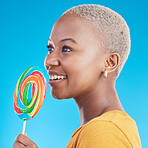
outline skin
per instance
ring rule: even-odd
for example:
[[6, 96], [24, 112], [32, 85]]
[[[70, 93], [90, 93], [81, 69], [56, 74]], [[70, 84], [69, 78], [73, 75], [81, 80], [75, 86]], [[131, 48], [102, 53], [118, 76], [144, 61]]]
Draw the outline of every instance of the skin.
[[[116, 77], [113, 75], [118, 66], [120, 61], [120, 57], [118, 53], [114, 53], [110, 54], [103, 51], [105, 50], [98, 46], [98, 41], [96, 35], [96, 31], [92, 24], [83, 18], [79, 18], [78, 16], [72, 16], [64, 15], [55, 23], [52, 29], [50, 37], [48, 37], [52, 40], [52, 44], [51, 42], [47, 43], [53, 46], [49, 48], [49, 51], [45, 59], [45, 67], [48, 73], [51, 69], [51, 71], [55, 71], [64, 75], [67, 75], [67, 79], [51, 87], [51, 94], [54, 98], [59, 99], [66, 99], [73, 98], [78, 106], [80, 116], [81, 126], [85, 124], [95, 117], [99, 116], [108, 111], [117, 110], [124, 111], [117, 94], [115, 87]], [[37, 148], [36, 144], [32, 142], [29, 138], [24, 135], [20, 135], [16, 138], [16, 142], [14, 144], [14, 148], [22, 148], [23, 146], [29, 148], [30, 144], [36, 148]], [[77, 42], [77, 44], [69, 40], [61, 41], [66, 38], [71, 38]], [[103, 76], [106, 69], [108, 73], [107, 78]], [[64, 45], [71, 47], [62, 49]], [[24, 145], [21, 147], [22, 143]]]
[[15, 138], [15, 142], [13, 144], [13, 148], [38, 148], [36, 144], [27, 137], [26, 132], [25, 135], [21, 134], [19, 135]]
[[[71, 16], [65, 15], [58, 20], [55, 24], [53, 28], [51, 33], [50, 38], [54, 44], [55, 48], [53, 48], [51, 54], [47, 54], [45, 61], [45, 66], [47, 71], [54, 70], [60, 73], [65, 74], [69, 77], [64, 81], [52, 87], [51, 88], [51, 93], [54, 98], [60, 99], [64, 99], [73, 98], [77, 104], [79, 110], [80, 116], [81, 125], [85, 124], [92, 119], [108, 111], [117, 110], [124, 111], [124, 110], [119, 100], [115, 87], [115, 80], [114, 73], [119, 64], [120, 58], [119, 53], [114, 53], [110, 54], [104, 52], [104, 50], [98, 47], [98, 41], [96, 37], [95, 30], [92, 25], [84, 19], [80, 18], [76, 16]], [[62, 46], [64, 45], [70, 46], [74, 50], [71, 52], [62, 52]], [[61, 43], [60, 41], [66, 38], [71, 38], [75, 40], [78, 44], [76, 44], [70, 41], [66, 41]], [[104, 76], [104, 72], [106, 68], [108, 75], [106, 79]]]

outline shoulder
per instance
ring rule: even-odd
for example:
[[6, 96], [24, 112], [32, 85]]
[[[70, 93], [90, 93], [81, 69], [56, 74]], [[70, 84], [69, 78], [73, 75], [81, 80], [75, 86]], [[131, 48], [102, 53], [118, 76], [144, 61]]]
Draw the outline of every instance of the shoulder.
[[109, 112], [105, 113], [102, 115], [93, 119], [82, 127], [81, 134], [87, 134], [87, 135], [91, 134], [95, 135], [99, 135], [103, 133], [104, 135], [107, 131], [107, 135], [112, 134], [114, 134], [114, 132], [117, 134], [121, 134], [123, 133], [118, 123], [118, 122], [122, 122], [124, 119], [124, 124], [126, 124], [126, 119], [120, 116], [119, 118], [118, 113], [119, 112], [111, 111], [113, 112]]
[[100, 120], [98, 121], [94, 121], [90, 123], [83, 127], [81, 131], [79, 136], [82, 136], [84, 139], [84, 137], [86, 138], [90, 137], [88, 138], [92, 137], [97, 139], [99, 136], [99, 140], [102, 139], [103, 139], [110, 136], [113, 137], [111, 136], [115, 135], [113, 136], [121, 134], [119, 135], [122, 135], [123, 134], [119, 127], [116, 124], [111, 121], [106, 121]]
[[78, 144], [79, 146], [77, 147], [91, 147], [95, 148], [95, 147], [99, 148], [108, 147], [132, 147], [132, 146], [125, 134], [119, 126], [114, 121], [114, 120], [116, 116], [112, 116], [108, 118], [97, 118], [88, 123], [82, 127], [80, 134], [79, 132]]

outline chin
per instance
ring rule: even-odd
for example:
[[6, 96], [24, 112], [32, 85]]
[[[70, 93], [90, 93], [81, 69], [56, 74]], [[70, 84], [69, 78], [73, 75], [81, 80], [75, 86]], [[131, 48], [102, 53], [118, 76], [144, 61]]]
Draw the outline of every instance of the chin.
[[59, 100], [66, 99], [70, 99], [70, 97], [67, 97], [61, 94], [55, 94], [51, 93], [52, 97]]

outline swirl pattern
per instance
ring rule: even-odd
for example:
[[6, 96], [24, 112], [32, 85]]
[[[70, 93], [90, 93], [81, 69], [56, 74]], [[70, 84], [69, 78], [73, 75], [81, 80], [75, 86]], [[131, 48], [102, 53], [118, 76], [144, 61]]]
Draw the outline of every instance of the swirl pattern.
[[19, 79], [16, 86], [14, 94], [14, 109], [19, 118], [23, 120], [29, 120], [31, 119], [37, 114], [41, 107], [43, 103], [46, 93], [46, 81], [44, 76], [39, 67], [33, 66], [25, 70]]

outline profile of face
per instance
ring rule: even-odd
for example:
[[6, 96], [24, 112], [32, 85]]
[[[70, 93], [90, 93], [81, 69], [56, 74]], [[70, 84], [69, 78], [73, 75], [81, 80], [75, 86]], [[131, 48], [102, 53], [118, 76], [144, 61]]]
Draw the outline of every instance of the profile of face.
[[103, 71], [104, 64], [105, 54], [98, 46], [98, 42], [96, 37], [92, 26], [89, 22], [84, 19], [75, 16], [71, 16], [65, 15], [60, 18], [54, 25], [51, 32], [49, 39], [52, 42], [48, 42], [49, 47], [49, 51], [45, 59], [45, 67], [47, 71], [55, 71], [60, 74], [67, 75], [65, 80], [51, 87], [51, 94], [54, 98], [61, 99], [74, 98], [85, 95], [93, 90], [98, 85], [101, 74]]

